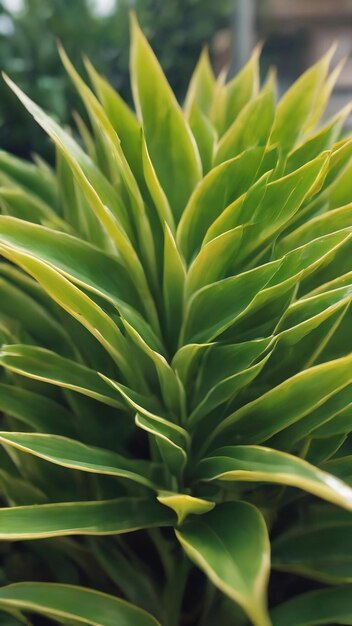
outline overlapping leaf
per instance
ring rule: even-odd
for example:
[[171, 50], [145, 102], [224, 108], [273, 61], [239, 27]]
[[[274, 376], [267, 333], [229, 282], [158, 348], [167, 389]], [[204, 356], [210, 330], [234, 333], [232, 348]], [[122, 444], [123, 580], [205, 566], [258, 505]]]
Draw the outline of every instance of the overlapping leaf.
[[[316, 129], [343, 63], [328, 73], [333, 49], [301, 77], [275, 105], [275, 73], [260, 85], [259, 45], [238, 75], [226, 82], [226, 72], [215, 78], [205, 49], [191, 79], [183, 109], [179, 106], [151, 49], [132, 16], [131, 71], [136, 115], [85, 58], [93, 93], [61, 50], [62, 60], [85, 105], [89, 119], [74, 114], [81, 144], [7, 79], [20, 100], [53, 141], [57, 151], [56, 173], [39, 160], [31, 165], [0, 151], [0, 333], [0, 483], [4, 507], [0, 511], [0, 537], [10, 542], [25, 540], [23, 548], [13, 544], [13, 553], [59, 582], [74, 579], [115, 592], [156, 615], [162, 624], [251, 623], [256, 626], [304, 626], [352, 622], [350, 610], [351, 583], [350, 512], [352, 507], [351, 436], [352, 353], [351, 348], [352, 282], [351, 139], [340, 137], [350, 106]], [[152, 616], [116, 597], [73, 586], [28, 583], [1, 587], [0, 608], [24, 624], [23, 612], [37, 613], [63, 623], [83, 623], [102, 626], [158, 625]], [[287, 574], [273, 576], [275, 609], [268, 615], [266, 590], [270, 566], [269, 531], [273, 538], [273, 567]], [[296, 575], [314, 579], [317, 590], [299, 597], [296, 592]], [[14, 579], [4, 554], [3, 581]], [[191, 563], [203, 570], [208, 582], [194, 573]], [[319, 589], [320, 582], [337, 587]], [[194, 596], [191, 616], [189, 588]]]

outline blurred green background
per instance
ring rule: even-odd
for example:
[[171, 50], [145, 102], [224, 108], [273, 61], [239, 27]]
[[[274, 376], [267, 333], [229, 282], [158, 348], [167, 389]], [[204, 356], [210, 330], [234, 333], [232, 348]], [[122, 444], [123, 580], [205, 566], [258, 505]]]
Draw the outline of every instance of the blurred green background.
[[[159, 59], [178, 98], [182, 101], [193, 68], [203, 45], [208, 42], [214, 67], [217, 72], [226, 63], [232, 73], [244, 63], [258, 39], [265, 42], [262, 60], [263, 74], [271, 64], [278, 65], [279, 85], [281, 92], [307, 67], [326, 51], [333, 41], [339, 41], [339, 50], [334, 61], [345, 55], [347, 62], [338, 84], [329, 112], [334, 112], [352, 97], [352, 0], [0, 0], [0, 67], [34, 99], [64, 122], [71, 122], [72, 110], [81, 110], [81, 105], [62, 67], [55, 43], [60, 39], [76, 67], [82, 69], [82, 53], [88, 55], [98, 70], [105, 75], [127, 100], [131, 101], [128, 73], [129, 40], [128, 13], [131, 8], [136, 10], [139, 20]], [[0, 84], [0, 147], [25, 157], [35, 152], [47, 158], [52, 158], [51, 146], [43, 133], [32, 121], [2, 80]]]
[[[231, 13], [231, 0], [129, 0], [95, 2], [88, 0], [8, 0], [0, 3], [0, 65], [33, 99], [64, 121], [69, 121], [71, 110], [80, 109], [80, 103], [63, 69], [57, 53], [56, 40], [60, 39], [71, 59], [78, 69], [82, 69], [81, 57], [84, 52], [92, 61], [98, 70], [105, 75], [126, 99], [130, 101], [130, 92], [128, 72], [129, 42], [128, 14], [131, 7], [136, 10], [139, 20], [179, 98], [183, 96], [189, 78], [203, 43], [211, 40], [215, 31], [225, 27]], [[2, 81], [0, 87], [0, 147], [25, 156], [32, 151], [47, 155], [49, 148], [44, 137]]]

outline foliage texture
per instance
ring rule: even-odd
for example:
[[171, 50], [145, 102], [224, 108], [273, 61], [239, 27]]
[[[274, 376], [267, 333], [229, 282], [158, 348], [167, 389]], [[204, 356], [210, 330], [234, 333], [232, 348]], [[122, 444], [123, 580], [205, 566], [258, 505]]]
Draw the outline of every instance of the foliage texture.
[[352, 466], [351, 431], [352, 141], [340, 134], [350, 108], [319, 124], [340, 67], [330, 73], [331, 51], [305, 73], [276, 104], [274, 74], [261, 86], [258, 78], [259, 48], [234, 79], [214, 78], [206, 52], [201, 55], [181, 110], [144, 35], [132, 17], [131, 74], [136, 116], [87, 60], [86, 67], [92, 88], [79, 76], [63, 50], [60, 56], [87, 110], [87, 121], [78, 120], [82, 142], [52, 119], [6, 77], [21, 102], [54, 142], [58, 154], [55, 173], [42, 160], [29, 164], [0, 152], [0, 241], [1, 433], [0, 477], [4, 507], [0, 511], [3, 564], [0, 606], [7, 624], [45, 623], [138, 626], [222, 625], [293, 626], [352, 624]]
[[[49, 110], [63, 122], [68, 124], [72, 110], [82, 113], [84, 109], [57, 56], [57, 40], [65, 42], [65, 48], [75, 66], [82, 70], [82, 50], [93, 60], [99, 72], [107, 76], [112, 84], [127, 101], [131, 101], [128, 66], [129, 31], [128, 26], [128, 15], [131, 8], [135, 9], [140, 23], [151, 42], [178, 98], [184, 97], [188, 82], [202, 46], [206, 42], [211, 42], [214, 32], [227, 26], [233, 7], [233, 0], [176, 0], [117, 0], [109, 15], [95, 15], [94, 10], [94, 0], [21, 0], [24, 9], [15, 11], [11, 7], [19, 4], [10, 0], [0, 0], [0, 23], [8, 27], [0, 30], [0, 48], [1, 68], [33, 99]], [[24, 157], [36, 152], [53, 162], [53, 151], [47, 138], [32, 121], [2, 81], [0, 87], [0, 144], [2, 148]]]

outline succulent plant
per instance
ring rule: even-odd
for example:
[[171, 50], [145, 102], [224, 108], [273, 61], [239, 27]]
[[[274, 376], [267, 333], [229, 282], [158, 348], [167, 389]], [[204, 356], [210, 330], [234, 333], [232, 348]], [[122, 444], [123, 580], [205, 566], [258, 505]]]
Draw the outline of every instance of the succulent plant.
[[0, 236], [1, 434], [0, 476], [4, 506], [0, 511], [0, 537], [4, 542], [0, 608], [12, 623], [36, 623], [36, 613], [62, 624], [93, 624], [97, 626], [203, 626], [352, 624], [352, 494], [351, 401], [352, 185], [352, 140], [340, 134], [350, 109], [319, 125], [340, 67], [329, 73], [332, 50], [310, 69], [276, 102], [274, 73], [259, 85], [259, 47], [239, 74], [227, 82], [224, 75], [214, 78], [206, 52], [201, 55], [181, 110], [136, 20], [132, 18], [131, 76], [136, 115], [86, 60], [92, 90], [79, 76], [62, 49], [61, 58], [86, 107], [89, 122], [75, 116], [82, 142], [46, 114], [7, 78], [22, 103], [53, 140], [58, 153], [55, 173], [40, 159], [28, 164], [4, 152], [0, 153]]

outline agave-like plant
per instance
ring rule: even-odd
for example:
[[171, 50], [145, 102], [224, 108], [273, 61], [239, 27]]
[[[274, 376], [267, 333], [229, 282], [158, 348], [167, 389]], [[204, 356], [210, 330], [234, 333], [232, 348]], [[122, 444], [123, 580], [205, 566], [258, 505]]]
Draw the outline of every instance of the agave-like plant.
[[[206, 53], [201, 54], [182, 111], [136, 21], [132, 19], [131, 75], [136, 116], [86, 60], [92, 91], [76, 72], [62, 49], [62, 60], [86, 106], [90, 125], [76, 117], [83, 145], [6, 79], [23, 104], [53, 140], [57, 150], [56, 174], [39, 159], [31, 165], [1, 152], [0, 283], [1, 352], [0, 407], [2, 414], [0, 472], [4, 507], [0, 511], [0, 538], [6, 542], [23, 541], [4, 550], [0, 610], [11, 614], [11, 624], [30, 623], [23, 615], [39, 613], [62, 624], [91, 624], [97, 626], [242, 626], [307, 626], [317, 624], [352, 624], [352, 490], [351, 405], [352, 183], [352, 141], [340, 135], [349, 107], [316, 130], [340, 68], [329, 73], [332, 50], [302, 76], [275, 105], [275, 76], [271, 73], [261, 88], [258, 76], [259, 48], [237, 76], [227, 83], [222, 75], [215, 79]], [[271, 566], [273, 571], [268, 600], [267, 585]]]

